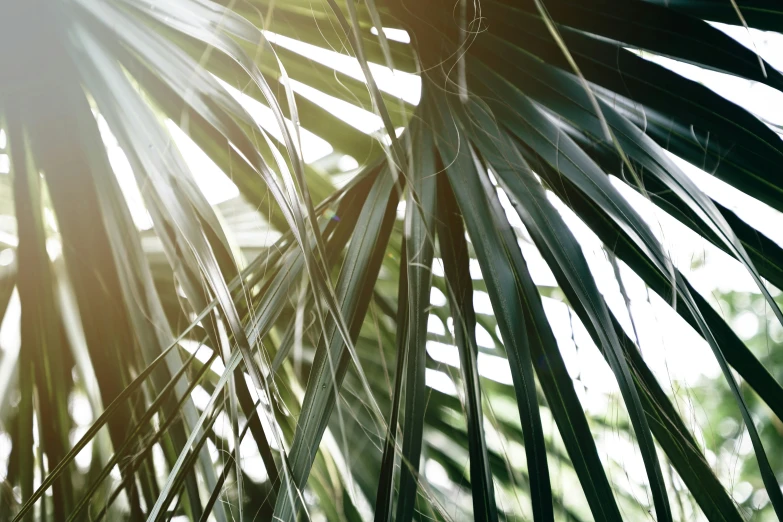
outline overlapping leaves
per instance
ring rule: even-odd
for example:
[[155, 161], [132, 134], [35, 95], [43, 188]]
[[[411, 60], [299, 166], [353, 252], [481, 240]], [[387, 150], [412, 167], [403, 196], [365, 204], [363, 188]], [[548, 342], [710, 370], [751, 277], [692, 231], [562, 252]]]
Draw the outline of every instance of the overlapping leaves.
[[[777, 317], [783, 320], [768, 284], [780, 287], [781, 248], [702, 192], [665, 153], [666, 149], [693, 163], [714, 165], [711, 174], [778, 210], [783, 210], [783, 185], [776, 174], [783, 150], [781, 138], [755, 116], [713, 92], [637, 55], [636, 49], [782, 88], [783, 75], [705, 20], [774, 30], [783, 12], [773, 2], [554, 0], [490, 1], [454, 8], [450, 2], [274, 2], [33, 0], [3, 7], [0, 29], [0, 127], [7, 139], [12, 191], [2, 209], [16, 217], [17, 261], [2, 286], [17, 289], [21, 306], [21, 347], [0, 360], [1, 389], [17, 391], [19, 400], [0, 409], [12, 446], [6, 481], [13, 488], [0, 520], [114, 518], [156, 521], [182, 514], [193, 520], [249, 518], [292, 520], [319, 512], [331, 520], [504, 519], [531, 512], [534, 520], [640, 520], [648, 510], [661, 522], [687, 516], [671, 504], [680, 494], [663, 474], [663, 455], [708, 520], [743, 520], [745, 515], [710, 467], [696, 438], [599, 291], [578, 240], [553, 202], [567, 206], [626, 265], [705, 339], [736, 399], [773, 512], [783, 518], [777, 463], [769, 458], [735, 374], [780, 418], [783, 388], [672, 263], [649, 226], [609, 178], [613, 174], [735, 259], [748, 271]], [[614, 427], [632, 435], [644, 465], [650, 503], [639, 503], [614, 483], [594, 441], [603, 426], [585, 414], [519, 242], [528, 236], [553, 273], [565, 303], [589, 333], [616, 378], [628, 422]], [[177, 125], [238, 188], [241, 196], [225, 205], [256, 235], [274, 228], [280, 238], [269, 247], [245, 246], [204, 194], [165, 125]], [[125, 159], [153, 228], [139, 233], [97, 123], [104, 121]], [[445, 370], [427, 349], [435, 316], [459, 359], [451, 393], [428, 386], [427, 372]], [[420, 106], [397, 99], [371, 75], [380, 65], [421, 74]], [[496, 356], [509, 365], [511, 384], [499, 384], [480, 371], [476, 324], [492, 333]], [[378, 127], [366, 135], [325, 103], [313, 101], [302, 84], [364, 110]], [[286, 37], [355, 58], [356, 69], [340, 71], [282, 43]], [[550, 478], [555, 465], [574, 470], [590, 512], [580, 512]], [[96, 419], [72, 441], [68, 398], [88, 396]], [[333, 152], [313, 163], [304, 162], [305, 129], [327, 140]], [[423, 462], [436, 462], [468, 504], [460, 505], [442, 483], [430, 483]], [[224, 85], [229, 84], [264, 105], [271, 117], [264, 125]], [[475, 286], [487, 292], [494, 315], [478, 315], [471, 304]], [[249, 441], [264, 471], [259, 480], [244, 461]], [[410, 45], [385, 38], [383, 27], [408, 30]], [[511, 460], [503, 444], [523, 445], [524, 464]], [[345, 154], [361, 165], [348, 176], [336, 165]], [[77, 454], [95, 447], [87, 470], [77, 467]], [[431, 289], [445, 292], [447, 306], [432, 307]], [[497, 404], [515, 404], [511, 415], [495, 415]], [[507, 213], [514, 209], [523, 227], [513, 227]], [[474, 260], [483, 278], [470, 279]], [[46, 252], [54, 239], [63, 253]]]

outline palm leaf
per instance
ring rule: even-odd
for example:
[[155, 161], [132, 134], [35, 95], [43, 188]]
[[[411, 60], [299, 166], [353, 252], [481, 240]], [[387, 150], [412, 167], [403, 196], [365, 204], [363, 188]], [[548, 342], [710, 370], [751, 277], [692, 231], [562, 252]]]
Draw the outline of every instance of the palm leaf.
[[[268, 518], [495, 520], [532, 516], [534, 520], [690, 519], [745, 520], [751, 504], [732, 498], [729, 477], [709, 460], [713, 448], [639, 348], [646, 342], [609, 301], [572, 218], [588, 228], [613, 261], [615, 274], [629, 269], [707, 343], [751, 441], [754, 484], [770, 501], [760, 512], [783, 517], [774, 425], [783, 416], [780, 370], [753, 351], [672, 258], [624, 186], [736, 261], [780, 324], [781, 246], [704, 191], [670, 155], [676, 155], [774, 210], [783, 211], [783, 186], [777, 174], [783, 140], [761, 117], [659, 63], [664, 59], [783, 90], [782, 72], [720, 29], [722, 23], [760, 31], [780, 29], [783, 10], [772, 0], [548, 0], [404, 3], [393, 0], [243, 0], [30, 0], [0, 6], [0, 169], [6, 160], [9, 176], [0, 176], [1, 343], [8, 343], [5, 323], [19, 323], [18, 348], [3, 346], [0, 362], [0, 434], [11, 442], [0, 497], [0, 520], [70, 519], [189, 520]], [[558, 302], [603, 356], [617, 386], [618, 416], [608, 420], [591, 412], [549, 305]], [[643, 472], [631, 481], [617, 481], [619, 460], [605, 440], [621, 432]], [[219, 171], [232, 196], [221, 201], [204, 184], [201, 167]], [[74, 408], [90, 403], [89, 421]], [[539, 282], [539, 263], [553, 280]]]

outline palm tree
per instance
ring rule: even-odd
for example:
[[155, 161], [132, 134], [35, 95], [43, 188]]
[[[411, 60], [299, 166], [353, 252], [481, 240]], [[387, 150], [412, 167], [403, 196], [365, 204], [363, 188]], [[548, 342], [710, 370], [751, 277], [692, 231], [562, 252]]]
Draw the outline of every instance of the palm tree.
[[[615, 265], [630, 269], [704, 338], [716, 358], [752, 442], [759, 480], [777, 517], [783, 518], [779, 457], [769, 459], [755, 425], [760, 418], [783, 418], [782, 386], [673, 263], [651, 228], [610, 177], [615, 177], [742, 264], [781, 323], [783, 316], [769, 288], [783, 288], [783, 250], [703, 192], [669, 156], [670, 152], [774, 209], [783, 210], [783, 184], [778, 173], [783, 143], [769, 124], [705, 87], [644, 58], [662, 56], [782, 89], [782, 74], [707, 21], [768, 30], [783, 28], [783, 8], [774, 0], [486, 0], [482, 2], [339, 0], [28, 0], [0, 6], [0, 142], [11, 172], [2, 182], [2, 310], [8, 322], [21, 314], [19, 343], [5, 342], [0, 363], [0, 427], [11, 447], [0, 500], [0, 520], [21, 520], [291, 520], [305, 518], [336, 520], [506, 520], [682, 520], [741, 521], [747, 517], [708, 463], [703, 446], [601, 293], [565, 214], [582, 221], [602, 243]], [[542, 295], [559, 299], [582, 325], [609, 365], [619, 388], [619, 416], [607, 423], [586, 413], [543, 306]], [[616, 485], [612, 463], [597, 447], [600, 433], [625, 432], [644, 466], [639, 495]], [[193, 161], [172, 141], [178, 136], [231, 179], [241, 194], [214, 207], [196, 182]], [[536, 285], [520, 248], [522, 238], [532, 243], [555, 277], [556, 288]], [[374, 80], [383, 68], [421, 78], [420, 102]], [[296, 51], [298, 43], [338, 52], [360, 67], [359, 73]], [[365, 133], [345, 121], [350, 106], [374, 112], [378, 126]], [[508, 383], [495, 381], [478, 367], [482, 355], [500, 360], [511, 371]], [[454, 346], [459, 362], [447, 366], [426, 350], [433, 340]], [[328, 155], [305, 162], [307, 131], [328, 142]], [[492, 315], [474, 310], [475, 292], [488, 294]], [[447, 377], [454, 389], [427, 383], [428, 372]], [[477, 344], [477, 326], [492, 338], [493, 349]], [[248, 98], [266, 113], [266, 126], [250, 112]], [[445, 295], [446, 303], [431, 304], [431, 291]], [[411, 43], [391, 39], [405, 30]]]

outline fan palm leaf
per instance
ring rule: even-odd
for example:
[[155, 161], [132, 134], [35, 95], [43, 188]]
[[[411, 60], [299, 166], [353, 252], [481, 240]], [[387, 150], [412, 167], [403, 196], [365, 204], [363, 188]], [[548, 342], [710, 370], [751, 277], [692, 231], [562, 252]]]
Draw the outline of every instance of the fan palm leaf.
[[[701, 434], [642, 354], [638, 335], [607, 301], [574, 223], [587, 228], [609, 255], [627, 303], [620, 272], [628, 269], [703, 338], [719, 368], [749, 437], [769, 512], [783, 518], [779, 460], [768, 454], [757, 425], [783, 419], [783, 387], [674, 261], [636, 202], [660, 209], [728, 256], [751, 278], [777, 321], [783, 322], [775, 297], [783, 286], [780, 246], [709, 195], [680, 168], [682, 159], [776, 211], [783, 211], [783, 184], [777, 175], [783, 144], [773, 125], [659, 61], [665, 59], [783, 89], [782, 73], [715, 25], [780, 30], [783, 10], [770, 0], [489, 0], [482, 2], [339, 0], [32, 0], [0, 6], [0, 144], [10, 175], [0, 178], [1, 251], [3, 322], [20, 322], [17, 346], [4, 346], [0, 363], [0, 429], [10, 440], [0, 520], [165, 519], [363, 520], [470, 519], [597, 520], [746, 520], [748, 505], [735, 501], [708, 458]], [[611, 421], [591, 414], [566, 359], [561, 335], [547, 308], [555, 297], [605, 359], [616, 383], [618, 416]], [[629, 487], [614, 480], [623, 457], [607, 455], [606, 436], [622, 432], [643, 472]], [[227, 197], [204, 190], [204, 171], [223, 181]], [[548, 265], [554, 283], [539, 284], [533, 264]], [[487, 297], [492, 313], [475, 306], [479, 294]], [[92, 416], [77, 421], [76, 402]]]

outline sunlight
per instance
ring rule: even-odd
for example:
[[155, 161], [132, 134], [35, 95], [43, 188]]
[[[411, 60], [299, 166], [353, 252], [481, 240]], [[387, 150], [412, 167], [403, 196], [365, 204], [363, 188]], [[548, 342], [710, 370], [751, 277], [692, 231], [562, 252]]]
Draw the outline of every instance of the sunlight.
[[[410, 43], [410, 36], [408, 32], [403, 29], [389, 28], [383, 27], [382, 29], [384, 34], [387, 39], [403, 43]], [[372, 27], [370, 32], [374, 35], [378, 35], [378, 31], [376, 27]]]
[[[297, 53], [329, 67], [360, 81], [366, 81], [361, 67], [355, 58], [338, 52], [313, 45], [268, 31], [264, 31], [265, 36], [273, 43]], [[416, 75], [397, 70], [391, 71], [385, 66], [369, 62], [369, 69], [380, 90], [401, 98], [407, 102], [415, 105], [419, 103], [421, 96], [421, 79]]]

